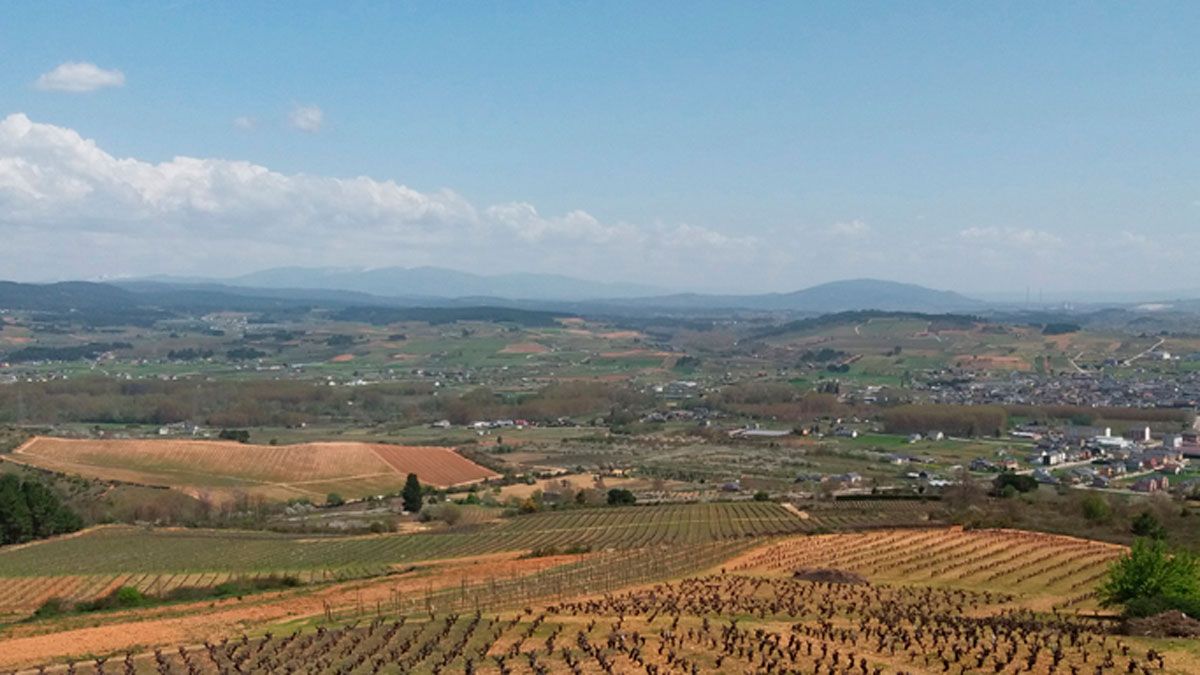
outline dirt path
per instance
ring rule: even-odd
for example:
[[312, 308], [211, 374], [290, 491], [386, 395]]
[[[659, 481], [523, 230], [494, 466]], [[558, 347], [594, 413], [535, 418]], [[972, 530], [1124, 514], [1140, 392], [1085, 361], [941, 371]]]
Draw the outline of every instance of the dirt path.
[[0, 669], [29, 668], [41, 664], [86, 656], [148, 651], [155, 647], [199, 644], [205, 640], [238, 635], [244, 631], [323, 614], [327, 605], [333, 609], [360, 606], [371, 608], [378, 602], [386, 604], [398, 593], [422, 593], [427, 590], [451, 587], [461, 583], [533, 573], [546, 568], [578, 561], [583, 556], [554, 556], [523, 560], [510, 553], [436, 563], [432, 571], [421, 573], [427, 566], [412, 575], [343, 583], [313, 591], [306, 590], [266, 594], [245, 601], [231, 600], [165, 606], [147, 610], [123, 612], [93, 617], [100, 625], [67, 627], [46, 632], [46, 624], [32, 624], [14, 627], [0, 634]]

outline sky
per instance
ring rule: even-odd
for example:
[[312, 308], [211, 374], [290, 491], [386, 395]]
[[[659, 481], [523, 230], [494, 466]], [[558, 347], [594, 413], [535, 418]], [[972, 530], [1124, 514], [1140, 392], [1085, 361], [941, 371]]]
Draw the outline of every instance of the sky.
[[836, 279], [874, 277], [971, 292], [1200, 289], [1200, 39], [1200, 2], [913, 2], [549, 2], [463, 3], [9, 2], [0, 19], [0, 278], [28, 281], [172, 274], [224, 277], [277, 266], [438, 266], [480, 273], [543, 272], [685, 290], [735, 292], [788, 291]]

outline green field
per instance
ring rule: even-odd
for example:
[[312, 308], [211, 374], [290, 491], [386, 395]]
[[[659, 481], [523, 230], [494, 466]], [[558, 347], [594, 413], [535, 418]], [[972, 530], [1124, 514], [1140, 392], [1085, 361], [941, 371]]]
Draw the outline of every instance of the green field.
[[0, 577], [90, 574], [206, 571], [253, 572], [379, 568], [416, 561], [545, 548], [583, 546], [595, 549], [626, 549], [669, 544], [699, 543], [773, 535], [909, 524], [917, 521], [920, 515], [906, 505], [844, 505], [803, 517], [772, 502], [742, 502], [585, 509], [551, 512], [511, 518], [493, 526], [480, 526], [449, 533], [339, 537], [332, 536], [306, 537], [262, 532], [111, 527], [0, 553]]

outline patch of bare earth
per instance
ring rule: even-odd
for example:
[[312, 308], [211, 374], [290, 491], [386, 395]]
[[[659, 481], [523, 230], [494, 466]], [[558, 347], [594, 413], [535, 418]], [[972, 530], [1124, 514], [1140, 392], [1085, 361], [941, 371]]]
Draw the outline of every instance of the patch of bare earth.
[[534, 342], [510, 343], [499, 351], [503, 354], [542, 354], [550, 351], [550, 349], [544, 345]]

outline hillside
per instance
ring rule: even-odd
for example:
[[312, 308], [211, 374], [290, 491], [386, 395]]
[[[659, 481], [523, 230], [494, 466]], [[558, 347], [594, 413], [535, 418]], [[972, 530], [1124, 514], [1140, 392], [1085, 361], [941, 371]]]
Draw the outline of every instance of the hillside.
[[774, 293], [751, 295], [723, 295], [681, 294], [637, 299], [632, 303], [644, 306], [672, 308], [711, 309], [735, 308], [774, 311], [787, 311], [821, 313], [867, 310], [901, 311], [938, 313], [976, 310], [986, 307], [984, 303], [951, 291], [936, 290], [913, 284], [871, 279], [858, 279], [832, 282], [788, 293]]
[[387, 297], [430, 296], [444, 298], [457, 298], [475, 296], [538, 300], [578, 300], [631, 297], [657, 293], [658, 289], [636, 284], [595, 282], [561, 275], [526, 273], [491, 275], [482, 275], [435, 267], [402, 268], [394, 267], [372, 269], [354, 268], [317, 268], [284, 267], [264, 270], [223, 281], [231, 285], [259, 288], [296, 288], [352, 291]]

